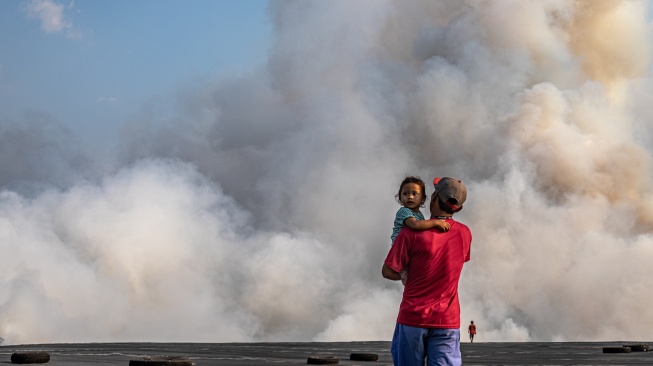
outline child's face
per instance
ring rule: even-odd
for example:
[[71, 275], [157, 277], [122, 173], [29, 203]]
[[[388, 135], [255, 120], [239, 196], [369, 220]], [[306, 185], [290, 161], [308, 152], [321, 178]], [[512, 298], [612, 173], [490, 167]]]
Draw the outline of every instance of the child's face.
[[402, 205], [413, 210], [418, 210], [421, 204], [422, 198], [422, 194], [421, 189], [419, 185], [415, 183], [406, 183], [402, 188], [400, 195], [400, 201]]

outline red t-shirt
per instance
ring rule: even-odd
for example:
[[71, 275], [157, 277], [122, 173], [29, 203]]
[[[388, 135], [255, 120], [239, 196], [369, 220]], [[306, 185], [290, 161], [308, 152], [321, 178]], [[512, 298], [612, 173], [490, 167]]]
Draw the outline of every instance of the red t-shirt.
[[458, 296], [458, 283], [464, 262], [470, 261], [471, 233], [467, 226], [452, 219], [446, 220], [451, 226], [449, 231], [441, 232], [436, 229], [421, 231], [414, 231], [406, 227], [399, 233], [384, 263], [397, 272], [407, 271], [407, 279], [397, 320], [399, 324], [423, 328], [435, 328], [456, 329], [460, 328], [460, 308]]

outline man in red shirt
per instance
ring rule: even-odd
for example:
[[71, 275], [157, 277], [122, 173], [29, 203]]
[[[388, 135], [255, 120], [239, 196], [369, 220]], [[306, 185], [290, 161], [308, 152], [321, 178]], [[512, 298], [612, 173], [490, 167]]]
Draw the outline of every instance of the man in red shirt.
[[394, 364], [398, 366], [423, 366], [426, 359], [428, 365], [462, 365], [460, 351], [460, 308], [458, 296], [458, 284], [463, 264], [470, 260], [471, 232], [467, 226], [452, 219], [453, 214], [461, 210], [467, 195], [466, 188], [462, 181], [454, 178], [434, 178], [435, 191], [432, 195], [430, 203], [431, 219], [444, 219], [450, 226], [449, 232], [441, 232], [436, 229], [417, 231], [405, 228], [400, 232], [389, 252], [382, 269], [382, 276], [391, 280], [400, 280], [402, 271], [407, 270], [407, 278], [392, 343], [392, 353]]

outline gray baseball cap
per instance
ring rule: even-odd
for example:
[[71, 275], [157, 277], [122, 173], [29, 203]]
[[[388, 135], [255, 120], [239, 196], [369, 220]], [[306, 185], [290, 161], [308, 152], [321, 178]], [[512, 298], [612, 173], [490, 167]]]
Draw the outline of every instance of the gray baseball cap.
[[441, 201], [451, 208], [455, 212], [459, 212], [462, 208], [467, 196], [466, 188], [463, 182], [459, 179], [448, 177], [441, 177], [443, 178], [436, 177], [433, 181], [436, 193], [437, 193]]

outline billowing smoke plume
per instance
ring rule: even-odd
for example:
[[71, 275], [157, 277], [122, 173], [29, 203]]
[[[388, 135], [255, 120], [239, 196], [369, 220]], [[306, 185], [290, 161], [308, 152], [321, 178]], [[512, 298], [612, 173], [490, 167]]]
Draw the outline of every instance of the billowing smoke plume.
[[[473, 230], [472, 260], [464, 269], [461, 284], [462, 322], [476, 321], [479, 341], [580, 341], [652, 338], [653, 314], [646, 309], [653, 297], [649, 281], [649, 259], [653, 254], [653, 183], [651, 179], [653, 90], [649, 67], [651, 38], [645, 2], [629, 1], [412, 1], [287, 1], [270, 3], [275, 38], [265, 67], [243, 76], [213, 81], [183, 93], [177, 118], [159, 121], [144, 115], [126, 126], [124, 144], [115, 167], [70, 172], [79, 154], [63, 148], [40, 148], [34, 131], [18, 131], [33, 138], [30, 153], [53, 159], [61, 155], [62, 176], [53, 176], [52, 164], [19, 164], [25, 156], [18, 147], [2, 159], [0, 214], [0, 334], [8, 343], [95, 341], [280, 341], [385, 340], [391, 337], [402, 287], [380, 277], [380, 267], [388, 249], [397, 188], [404, 175], [460, 177], [468, 184], [469, 200], [457, 218]], [[3, 128], [0, 140], [10, 143], [12, 128]], [[43, 134], [43, 141], [51, 143], [52, 134]]]

